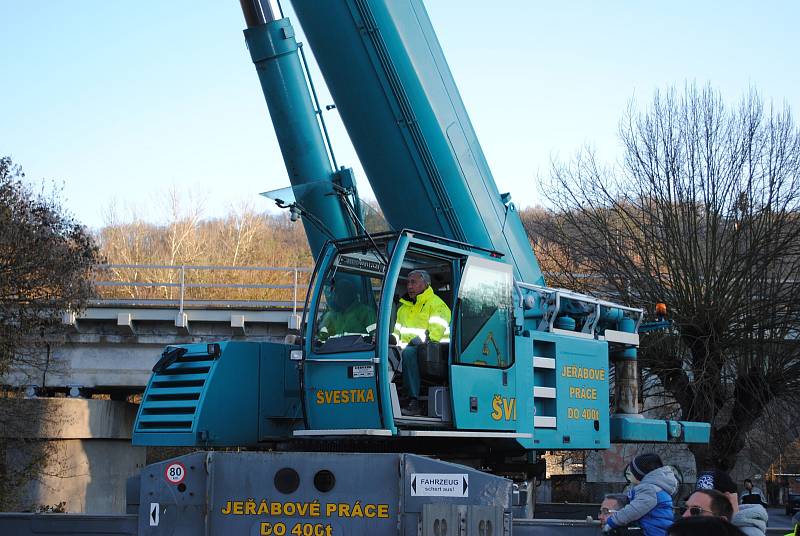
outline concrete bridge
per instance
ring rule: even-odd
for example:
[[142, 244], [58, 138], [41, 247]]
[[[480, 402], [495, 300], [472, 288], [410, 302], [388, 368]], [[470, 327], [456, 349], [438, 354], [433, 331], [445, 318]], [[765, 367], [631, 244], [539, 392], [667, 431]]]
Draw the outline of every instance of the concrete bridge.
[[[166, 345], [235, 339], [281, 341], [292, 327], [297, 329], [310, 268], [189, 266], [110, 265], [99, 273], [106, 278], [95, 281], [101, 295], [84, 311], [64, 313], [62, 319], [65, 328], [62, 333], [46, 336], [37, 346], [39, 353], [32, 366], [16, 371], [6, 379], [8, 384], [28, 389], [29, 396], [47, 396], [61, 391], [75, 397], [106, 393], [119, 400], [143, 391], [154, 365]], [[221, 277], [243, 276], [252, 276], [240, 283], [218, 282]], [[197, 282], [197, 274], [208, 276]], [[143, 273], [149, 276], [147, 281], [141, 281]]]
[[[36, 344], [31, 364], [4, 378], [4, 384], [25, 388], [27, 397], [15, 401], [20, 423], [13, 429], [0, 430], [0, 437], [19, 447], [8, 450], [1, 462], [17, 467], [38, 463], [40, 475], [21, 489], [20, 507], [59, 506], [69, 512], [98, 514], [125, 513], [125, 482], [149, 462], [172, 454], [131, 446], [131, 433], [138, 405], [134, 402], [148, 382], [152, 368], [166, 345], [236, 339], [282, 341], [290, 329], [298, 328], [309, 268], [253, 268], [114, 265], [104, 268], [96, 284], [101, 294], [84, 311], [63, 313], [63, 332], [43, 336]], [[132, 271], [147, 277], [126, 278]]]
[[297, 326], [296, 314], [290, 309], [256, 310], [239, 307], [227, 309], [185, 309], [181, 312], [168, 308], [158, 308], [151, 306], [122, 306], [105, 305], [90, 307], [78, 314], [68, 313], [63, 316], [67, 328], [63, 334], [49, 338], [41, 351], [43, 355], [37, 361], [37, 366], [18, 371], [8, 379], [12, 385], [29, 388], [29, 394], [42, 396], [56, 392], [71, 392], [72, 396], [87, 396], [100, 393], [110, 394], [116, 400], [144, 390], [154, 365], [166, 345], [236, 339], [282, 341], [291, 325]]

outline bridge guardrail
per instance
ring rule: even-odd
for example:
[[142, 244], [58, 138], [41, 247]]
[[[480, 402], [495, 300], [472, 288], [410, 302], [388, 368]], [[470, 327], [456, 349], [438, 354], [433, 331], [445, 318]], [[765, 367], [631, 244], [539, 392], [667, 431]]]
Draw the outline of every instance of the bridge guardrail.
[[142, 305], [149, 306], [177, 307], [181, 313], [186, 308], [223, 308], [240, 307], [292, 309], [295, 313], [302, 307], [312, 268], [305, 267], [182, 265], [105, 264], [96, 266], [96, 277], [94, 283], [99, 295], [89, 303], [96, 306]]
[[292, 309], [295, 313], [302, 308], [313, 267], [289, 266], [284, 267], [268, 266], [177, 265], [129, 264], [103, 264], [96, 266], [96, 276], [94, 284], [98, 291], [98, 296], [89, 302], [93, 306], [145, 306], [178, 308], [182, 313], [184, 308], [263, 308]]

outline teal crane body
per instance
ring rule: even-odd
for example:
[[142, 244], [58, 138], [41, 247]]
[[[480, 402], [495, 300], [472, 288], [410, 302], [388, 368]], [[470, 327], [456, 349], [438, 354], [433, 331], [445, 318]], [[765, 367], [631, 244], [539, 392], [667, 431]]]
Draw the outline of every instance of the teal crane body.
[[[525, 466], [539, 449], [607, 449], [612, 442], [708, 442], [709, 424], [642, 418], [635, 375], [639, 332], [649, 330], [642, 310], [544, 285], [542, 273], [510, 196], [499, 193], [421, 0], [293, 0], [293, 5], [391, 231], [366, 236], [348, 197], [356, 198], [351, 176], [331, 166], [290, 24], [286, 18], [250, 26], [246, 34], [297, 201], [288, 207], [301, 212], [316, 263], [300, 329], [292, 344], [235, 342], [170, 347], [165, 351], [144, 394], [134, 430], [135, 444], [298, 448], [322, 442], [330, 448], [376, 447], [479, 460], [484, 467], [507, 468], [513, 459]], [[403, 352], [410, 349], [398, 338], [397, 310], [412, 271], [426, 272], [432, 289], [452, 311], [442, 340], [431, 340], [426, 326], [418, 326], [422, 344], [412, 347], [421, 373], [422, 415], [402, 409], [410, 390], [403, 379]], [[611, 411], [611, 371], [616, 373]]]

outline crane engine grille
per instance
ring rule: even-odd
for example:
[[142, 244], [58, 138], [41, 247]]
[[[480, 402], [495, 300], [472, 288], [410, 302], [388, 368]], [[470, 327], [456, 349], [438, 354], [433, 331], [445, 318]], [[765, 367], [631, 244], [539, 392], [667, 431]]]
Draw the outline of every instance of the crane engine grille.
[[144, 394], [137, 424], [136, 432], [190, 432], [202, 393], [215, 361], [208, 353], [202, 353], [187, 353], [177, 358], [176, 361], [153, 375], [147, 389]]

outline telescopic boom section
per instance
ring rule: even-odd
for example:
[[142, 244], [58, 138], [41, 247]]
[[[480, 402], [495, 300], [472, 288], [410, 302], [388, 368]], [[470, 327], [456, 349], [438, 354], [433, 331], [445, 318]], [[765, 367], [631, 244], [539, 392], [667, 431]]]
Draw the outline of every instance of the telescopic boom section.
[[240, 0], [242, 10], [248, 28], [252, 28], [265, 23], [274, 21], [282, 18], [276, 12], [270, 0]]
[[517, 213], [509, 200], [500, 196], [424, 6], [420, 0], [291, 0], [295, 10], [387, 221], [394, 229], [411, 228], [501, 252], [514, 264], [517, 278], [530, 283], [543, 284], [542, 274]]
[[[297, 203], [314, 217], [302, 219], [313, 257], [317, 256], [328, 238], [347, 238], [356, 234], [341, 200], [334, 192], [335, 174], [330, 160], [302, 65], [293, 29], [288, 19], [282, 19], [269, 0], [240, 0], [247, 27], [244, 33], [251, 56], [256, 68]], [[325, 224], [326, 233], [312, 223], [312, 219]], [[330, 188], [319, 188], [326, 183], [330, 183]], [[314, 187], [303, 187], [313, 182]]]

